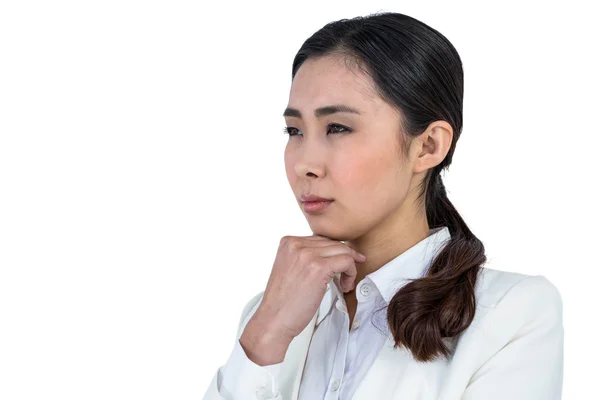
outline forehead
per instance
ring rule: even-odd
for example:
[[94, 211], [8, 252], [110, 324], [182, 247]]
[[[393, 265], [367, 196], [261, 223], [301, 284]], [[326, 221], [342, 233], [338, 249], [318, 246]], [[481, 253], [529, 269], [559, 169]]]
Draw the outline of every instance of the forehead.
[[379, 108], [383, 101], [377, 93], [372, 78], [360, 69], [347, 61], [342, 55], [333, 55], [323, 57], [307, 59], [298, 70], [291, 85], [289, 103], [290, 107], [308, 110], [331, 104], [351, 104], [363, 110], [373, 110]]

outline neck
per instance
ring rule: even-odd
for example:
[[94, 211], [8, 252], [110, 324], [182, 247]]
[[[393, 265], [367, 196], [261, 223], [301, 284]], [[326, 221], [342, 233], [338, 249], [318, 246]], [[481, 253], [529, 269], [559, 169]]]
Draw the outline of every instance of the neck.
[[356, 285], [367, 275], [375, 271], [422, 240], [429, 236], [429, 226], [425, 217], [416, 216], [410, 219], [394, 218], [390, 216], [374, 229], [358, 238], [346, 242], [350, 247], [363, 254], [368, 258], [364, 263], [356, 263], [357, 271], [357, 276], [355, 282]]

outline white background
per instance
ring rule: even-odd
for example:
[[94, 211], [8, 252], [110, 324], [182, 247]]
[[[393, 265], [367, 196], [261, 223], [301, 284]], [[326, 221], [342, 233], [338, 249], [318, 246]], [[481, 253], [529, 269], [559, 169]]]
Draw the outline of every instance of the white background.
[[229, 356], [242, 306], [265, 287], [281, 236], [312, 234], [286, 180], [282, 154], [288, 138], [282, 132], [293, 58], [303, 41], [329, 21], [380, 11], [395, 11], [411, 15], [440, 31], [455, 45], [463, 61], [465, 76], [464, 126], [446, 182], [450, 199], [486, 247], [490, 268], [547, 276], [560, 290], [564, 304], [565, 346], [564, 399], [588, 398], [597, 391], [598, 329], [598, 250], [599, 228], [596, 161], [599, 149], [598, 22], [590, 2], [505, 1], [501, 3], [455, 1], [305, 1], [214, 3], [195, 1], [20, 1], [0, 2], [0, 399], [200, 399], [217, 369]]

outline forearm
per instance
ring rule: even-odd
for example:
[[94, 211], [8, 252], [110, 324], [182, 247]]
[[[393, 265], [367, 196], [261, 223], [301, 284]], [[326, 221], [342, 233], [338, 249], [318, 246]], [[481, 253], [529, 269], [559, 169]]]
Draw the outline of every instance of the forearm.
[[257, 312], [248, 322], [240, 338], [240, 344], [246, 353], [248, 358], [256, 364], [262, 366], [281, 363], [284, 359], [288, 348], [293, 338], [285, 335], [278, 331], [273, 323], [267, 318], [263, 317]]

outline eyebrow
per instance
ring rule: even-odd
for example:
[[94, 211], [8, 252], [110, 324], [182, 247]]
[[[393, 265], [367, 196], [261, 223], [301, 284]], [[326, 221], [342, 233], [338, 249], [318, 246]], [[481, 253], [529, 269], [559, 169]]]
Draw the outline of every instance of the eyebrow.
[[[345, 105], [339, 104], [337, 105], [331, 105], [318, 108], [315, 110], [314, 115], [318, 118], [336, 113], [342, 112], [349, 113], [360, 114], [359, 110], [352, 107]], [[302, 118], [302, 115], [300, 111], [296, 109], [287, 107], [282, 115], [285, 117], [293, 117]]]

